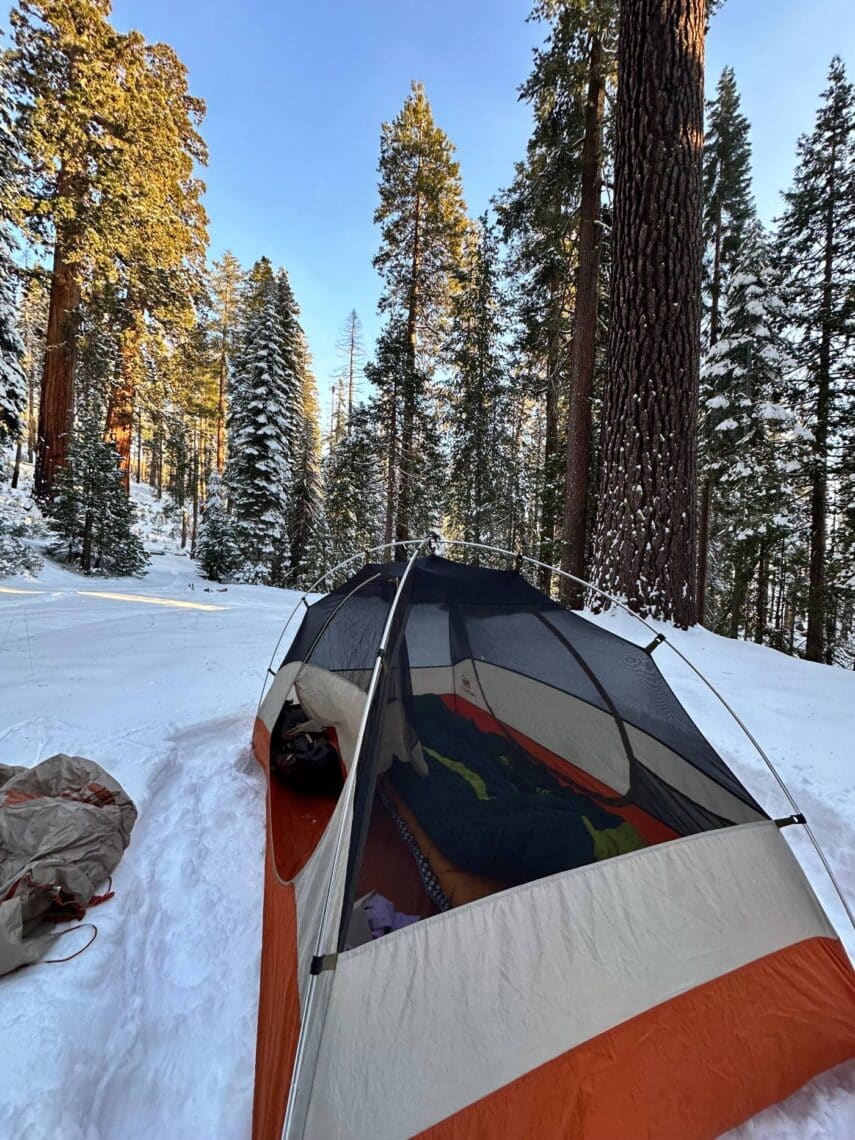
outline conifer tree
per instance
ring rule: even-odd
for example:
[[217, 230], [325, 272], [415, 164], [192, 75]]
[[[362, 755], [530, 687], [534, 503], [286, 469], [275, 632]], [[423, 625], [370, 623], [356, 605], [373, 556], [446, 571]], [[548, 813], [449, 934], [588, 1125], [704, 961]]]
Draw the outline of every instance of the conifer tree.
[[784, 194], [785, 208], [778, 230], [779, 253], [786, 278], [786, 298], [794, 339], [792, 351], [799, 369], [795, 378], [795, 395], [812, 438], [811, 452], [803, 473], [810, 497], [809, 576], [806, 655], [813, 661], [829, 660], [833, 648], [829, 634], [831, 605], [829, 572], [830, 486], [839, 476], [855, 444], [850, 382], [855, 369], [855, 95], [840, 58], [833, 59], [813, 132], [798, 139], [798, 162], [791, 189]]
[[376, 436], [383, 448], [385, 474], [383, 542], [390, 543], [394, 532], [401, 478], [401, 451], [400, 428], [402, 413], [403, 393], [409, 382], [408, 373], [410, 366], [406, 326], [403, 321], [392, 318], [383, 327], [377, 340], [373, 357], [366, 365], [365, 374], [376, 394], [369, 405], [374, 415]]
[[349, 419], [347, 432], [331, 445], [324, 462], [325, 522], [329, 532], [330, 564], [336, 564], [380, 543], [384, 528], [384, 491], [382, 469], [384, 453], [376, 435], [374, 411], [364, 406], [356, 405]]
[[111, 378], [119, 368], [119, 351], [114, 331], [100, 319], [102, 314], [88, 313], [83, 328], [77, 368], [77, 414], [66, 463], [58, 477], [56, 491], [50, 506], [52, 523], [59, 540], [57, 551], [70, 562], [77, 563], [83, 572], [127, 576], [139, 575], [144, 571], [148, 557], [140, 540], [134, 533], [135, 510], [124, 489], [119, 456], [114, 444], [104, 439], [106, 395]]
[[423, 473], [431, 479], [436, 473], [425, 461], [425, 449], [433, 449], [436, 441], [430, 438], [433, 416], [428, 406], [428, 384], [441, 343], [444, 319], [447, 313], [450, 277], [458, 258], [466, 218], [458, 165], [453, 159], [454, 147], [436, 123], [422, 85], [415, 83], [397, 118], [382, 127], [379, 167], [379, 203], [373, 220], [381, 227], [381, 244], [373, 262], [385, 283], [378, 309], [390, 317], [386, 353], [394, 349], [393, 376], [387, 375], [382, 351], [378, 351], [375, 370], [386, 374], [386, 390], [396, 389], [398, 398], [391, 403], [392, 418], [386, 426], [389, 448], [390, 493], [387, 514], [387, 542], [394, 522], [398, 537], [407, 537], [414, 523], [415, 503], [420, 501], [419, 515], [424, 516], [432, 489], [418, 481]]
[[47, 296], [45, 276], [40, 267], [36, 267], [23, 279], [18, 317], [18, 324], [23, 346], [21, 364], [25, 379], [25, 422], [16, 452], [11, 486], [17, 487], [20, 476], [20, 463], [25, 454], [28, 463], [33, 463], [36, 446], [36, 425], [38, 413], [38, 388], [43, 369], [47, 320]]
[[[10, 200], [16, 167], [16, 160], [10, 132], [6, 68], [0, 60], [0, 449], [21, 436], [26, 396], [26, 380], [21, 363], [24, 347], [17, 326], [16, 276], [14, 266], [14, 244], [9, 228]], [[4, 476], [5, 465], [0, 458], [0, 481]]]
[[[792, 476], [803, 434], [784, 398], [784, 378], [793, 366], [781, 330], [785, 307], [776, 286], [769, 249], [758, 223], [752, 222], [743, 234], [740, 256], [731, 267], [730, 280], [719, 320], [719, 337], [706, 356], [702, 371], [701, 406], [701, 469], [712, 490], [713, 545], [715, 550], [714, 609], [716, 630], [732, 635], [753, 632], [758, 640], [767, 640], [770, 632], [768, 598], [775, 554], [795, 525], [791, 515], [794, 492]], [[753, 581], [756, 604], [752, 615], [748, 612], [749, 590]]]
[[264, 258], [253, 267], [240, 336], [231, 379], [228, 430], [228, 457], [225, 476], [236, 536], [242, 551], [242, 564], [237, 575], [244, 581], [280, 586], [286, 583], [291, 561], [288, 526], [293, 469], [293, 377], [286, 353], [278, 306], [280, 289], [269, 262]]
[[292, 561], [292, 580], [302, 585], [309, 576], [318, 577], [317, 561], [321, 556], [322, 537], [315, 532], [325, 528], [320, 452], [321, 448], [320, 413], [315, 382], [307, 347], [303, 338], [300, 367], [302, 380], [291, 492], [291, 510], [289, 531]]
[[[324, 573], [335, 565], [331, 532], [327, 520], [323, 501], [321, 501], [314, 519], [309, 539], [304, 551], [297, 578], [297, 585], [302, 589], [310, 589]], [[322, 583], [322, 589], [328, 588], [328, 583]]]
[[[714, 347], [720, 334], [721, 303], [740, 252], [745, 231], [754, 216], [754, 205], [751, 193], [751, 151], [748, 121], [742, 113], [733, 68], [725, 68], [719, 80], [715, 99], [706, 104], [707, 118], [703, 157], [703, 235], [706, 251], [704, 281], [709, 315], [707, 344]], [[701, 482], [698, 538], [697, 619], [702, 625], [705, 620], [707, 585], [707, 568], [710, 540], [712, 486], [705, 476]]]
[[197, 559], [205, 577], [220, 582], [229, 581], [240, 565], [243, 557], [235, 535], [235, 529], [226, 507], [221, 479], [217, 472], [213, 471], [208, 479], [206, 500], [197, 548]]
[[342, 395], [342, 401], [346, 410], [346, 421], [352, 414], [363, 370], [365, 354], [361, 322], [356, 311], [352, 310], [348, 316], [336, 347], [342, 360], [342, 368], [338, 378]]
[[495, 233], [486, 214], [470, 227], [464, 242], [456, 292], [453, 296], [447, 353], [449, 369], [450, 447], [450, 467], [447, 503], [454, 535], [468, 542], [498, 544], [506, 535], [507, 480], [510, 463], [506, 394], [503, 382], [503, 297], [499, 284], [498, 247]]
[[703, 235], [707, 254], [705, 273], [709, 302], [709, 343], [714, 346], [719, 336], [720, 303], [739, 254], [746, 227], [754, 216], [754, 205], [751, 191], [751, 148], [748, 121], [742, 112], [733, 68], [725, 67], [716, 88], [716, 97], [707, 104], [703, 159]]
[[[535, 120], [524, 161], [517, 164], [515, 182], [498, 200], [497, 209], [505, 238], [510, 242], [512, 268], [518, 281], [517, 304], [520, 328], [517, 350], [531, 378], [529, 393], [544, 401], [541, 528], [535, 542], [541, 560], [549, 565], [559, 561], [556, 542], [560, 525], [565, 545], [560, 562], [576, 572], [584, 562], [586, 521], [590, 505], [589, 471], [592, 434], [591, 406], [598, 331], [597, 311], [600, 288], [600, 213], [606, 85], [614, 67], [617, 4], [611, 0], [537, 0], [531, 18], [548, 24], [549, 32], [544, 46], [536, 51], [532, 73], [520, 91], [520, 98], [531, 104]], [[545, 568], [539, 573], [540, 588], [549, 591], [552, 574]], [[569, 433], [573, 447], [568, 451], [564, 434]]]
[[219, 261], [215, 261], [209, 275], [209, 285], [212, 301], [212, 336], [217, 378], [216, 471], [222, 473], [225, 461], [226, 396], [228, 377], [228, 362], [233, 349], [236, 330], [239, 299], [244, 273], [237, 258], [228, 249]]

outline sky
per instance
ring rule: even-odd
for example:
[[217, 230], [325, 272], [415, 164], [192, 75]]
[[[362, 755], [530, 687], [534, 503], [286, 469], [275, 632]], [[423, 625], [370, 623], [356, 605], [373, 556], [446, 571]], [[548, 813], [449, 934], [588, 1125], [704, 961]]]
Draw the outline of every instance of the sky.
[[[114, 0], [113, 21], [121, 29], [138, 28], [149, 39], [170, 42], [188, 67], [191, 91], [208, 102], [203, 132], [211, 156], [205, 175], [213, 257], [230, 248], [246, 266], [264, 254], [288, 270], [302, 313], [323, 404], [339, 364], [335, 344], [351, 308], [361, 316], [369, 349], [379, 327], [376, 305], [381, 285], [371, 265], [379, 237], [371, 219], [375, 207], [380, 124], [395, 117], [414, 79], [424, 82], [436, 119], [456, 145], [468, 208], [476, 216], [512, 178], [514, 162], [523, 156], [530, 127], [530, 109], [517, 101], [517, 91], [530, 69], [532, 48], [543, 39], [543, 26], [527, 23], [528, 0], [203, 0]], [[790, 184], [798, 135], [810, 129], [832, 55], [841, 54], [855, 79], [855, 5], [849, 0], [728, 0], [713, 20], [707, 43], [707, 87], [710, 94], [724, 65], [733, 66], [752, 133], [756, 198], [762, 219], [769, 222], [779, 210], [779, 192]]]

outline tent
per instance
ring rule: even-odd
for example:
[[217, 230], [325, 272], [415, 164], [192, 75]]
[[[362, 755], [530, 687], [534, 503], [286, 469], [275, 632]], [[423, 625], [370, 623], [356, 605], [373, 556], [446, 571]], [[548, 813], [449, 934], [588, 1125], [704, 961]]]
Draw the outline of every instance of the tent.
[[[472, 1140], [491, 1137], [705, 1137], [717, 1135], [855, 1054], [855, 972], [781, 831], [787, 820], [771, 820], [683, 709], [654, 662], [656, 642], [642, 648], [565, 609], [534, 588], [519, 571], [486, 569], [416, 552], [409, 561], [369, 565], [305, 610], [301, 626], [261, 701], [254, 731], [255, 756], [268, 771], [267, 845], [253, 1124], [254, 1140], [288, 1138]], [[305, 741], [332, 740], [340, 760], [339, 787], [314, 791], [273, 773], [302, 729]]]

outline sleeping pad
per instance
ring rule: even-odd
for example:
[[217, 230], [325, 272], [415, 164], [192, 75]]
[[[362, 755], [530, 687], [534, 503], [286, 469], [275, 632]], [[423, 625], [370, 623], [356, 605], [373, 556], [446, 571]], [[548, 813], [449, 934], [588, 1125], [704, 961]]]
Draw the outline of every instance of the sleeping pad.
[[565, 785], [549, 768], [534, 759], [508, 735], [482, 732], [470, 719], [454, 714], [438, 695], [414, 697], [413, 725], [421, 742], [428, 768], [427, 778], [419, 775], [410, 764], [395, 763], [388, 773], [394, 787], [438, 847], [450, 859], [468, 871], [516, 885], [646, 846], [644, 840], [629, 823], [601, 806], [594, 799]]

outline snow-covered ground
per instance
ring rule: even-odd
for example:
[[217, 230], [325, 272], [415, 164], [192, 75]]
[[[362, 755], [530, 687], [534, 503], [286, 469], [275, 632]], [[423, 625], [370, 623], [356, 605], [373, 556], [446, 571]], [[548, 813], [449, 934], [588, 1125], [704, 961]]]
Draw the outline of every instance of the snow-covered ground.
[[[48, 562], [36, 578], [0, 579], [0, 762], [31, 764], [60, 750], [97, 759], [125, 785], [141, 812], [129, 849], [114, 878], [115, 898], [90, 913], [100, 932], [90, 950], [64, 965], [41, 964], [0, 980], [4, 1030], [0, 1040], [0, 1137], [10, 1140], [149, 1140], [245, 1140], [250, 1134], [264, 842], [264, 780], [247, 749], [253, 716], [270, 654], [296, 596], [279, 590], [242, 586], [207, 591], [189, 558], [168, 554], [154, 557], [145, 580], [87, 579]], [[701, 630], [682, 633], [667, 633], [715, 683], [767, 748], [811, 821], [849, 898], [855, 897], [855, 673], [798, 662], [757, 646], [720, 639]], [[855, 1134], [855, 1067], [850, 1064], [822, 1078], [732, 1134], [742, 1137], [850, 1140]], [[746, 742], [709, 693], [664, 645], [655, 658], [701, 726], [756, 795], [775, 815], [788, 813], [788, 805]], [[852, 954], [855, 943], [824, 877], [795, 827], [786, 830]], [[627, 616], [598, 618], [636, 641], [646, 636]], [[68, 935], [57, 944], [57, 954], [71, 952], [82, 935]]]

